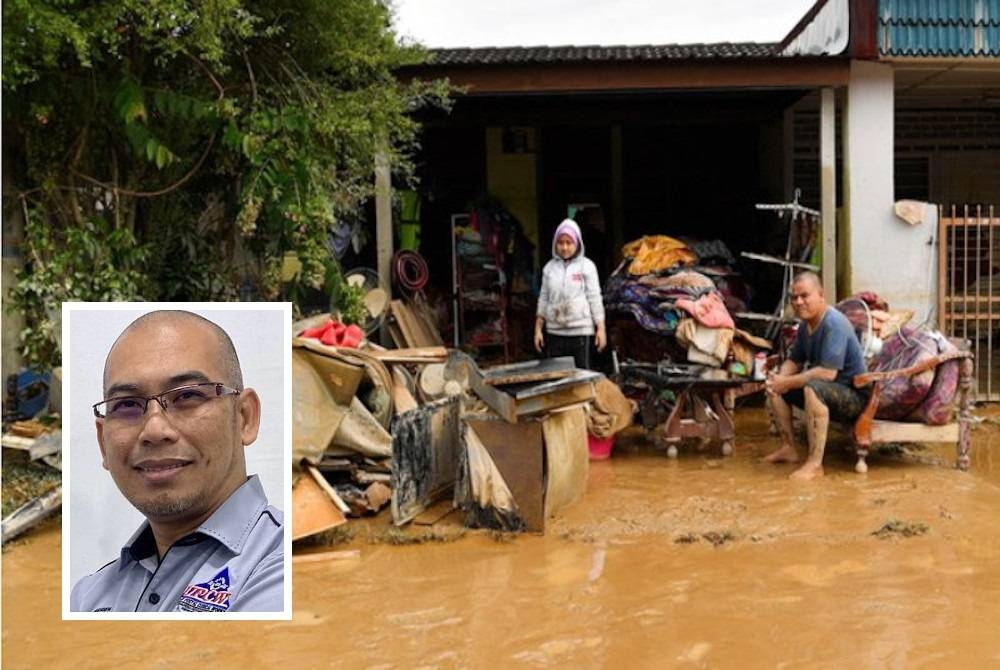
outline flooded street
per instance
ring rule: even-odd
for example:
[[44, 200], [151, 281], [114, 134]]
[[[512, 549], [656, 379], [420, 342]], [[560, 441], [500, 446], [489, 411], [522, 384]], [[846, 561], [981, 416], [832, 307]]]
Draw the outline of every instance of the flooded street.
[[347, 548], [360, 549], [360, 557], [296, 565], [294, 576], [295, 617], [291, 622], [182, 623], [66, 622], [59, 621], [60, 537], [54, 522], [3, 553], [3, 664], [8, 668], [81, 667], [175, 667], [188, 662], [206, 667], [377, 668], [542, 667], [980, 668], [1000, 666], [1000, 421], [1000, 412], [987, 408], [973, 433], [972, 470], [966, 474], [953, 469], [955, 449], [946, 446], [870, 457], [868, 475], [854, 474], [854, 461], [834, 437], [828, 450], [826, 478], [809, 484], [786, 479], [792, 468], [756, 462], [778, 443], [768, 432], [762, 408], [740, 408], [734, 457], [687, 445], [674, 462], [636, 437], [621, 440], [612, 460], [592, 463], [587, 496], [549, 523], [545, 536], [499, 536], [471, 531], [455, 541], [402, 546], [369, 543], [365, 538], [387, 523], [388, 514], [361, 530]]

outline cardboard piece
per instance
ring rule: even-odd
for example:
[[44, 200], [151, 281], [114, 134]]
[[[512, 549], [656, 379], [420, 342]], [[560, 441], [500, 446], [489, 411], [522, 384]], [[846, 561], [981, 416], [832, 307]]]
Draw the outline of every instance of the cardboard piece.
[[292, 415], [293, 437], [293, 462], [299, 462], [304, 459], [314, 463], [319, 461], [322, 455], [331, 442], [347, 412], [347, 407], [335, 402], [327, 385], [312, 364], [307, 353], [299, 349], [293, 349], [292, 357], [293, 390]]
[[582, 405], [550, 413], [542, 423], [547, 465], [546, 492], [544, 503], [546, 518], [553, 516], [556, 511], [579, 500], [584, 494], [589, 473], [589, 453], [586, 426], [586, 410]]

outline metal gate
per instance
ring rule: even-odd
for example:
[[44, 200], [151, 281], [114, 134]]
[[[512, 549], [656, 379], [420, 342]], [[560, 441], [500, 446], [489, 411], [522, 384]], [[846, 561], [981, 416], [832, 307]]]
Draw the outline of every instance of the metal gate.
[[939, 253], [938, 272], [938, 310], [942, 331], [949, 336], [962, 337], [971, 341], [975, 356], [976, 374], [975, 398], [979, 401], [1000, 401], [1000, 291], [1000, 221], [994, 206], [966, 206], [939, 207], [938, 226]]

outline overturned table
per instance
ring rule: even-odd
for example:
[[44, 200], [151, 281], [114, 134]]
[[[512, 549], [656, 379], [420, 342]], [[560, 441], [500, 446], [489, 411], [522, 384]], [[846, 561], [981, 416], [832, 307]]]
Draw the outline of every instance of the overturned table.
[[[652, 433], [657, 443], [667, 443], [667, 457], [676, 458], [678, 454], [677, 444], [684, 438], [696, 438], [704, 441], [720, 441], [722, 455], [730, 455], [735, 434], [732, 399], [736, 392], [747, 387], [747, 378], [732, 375], [726, 371], [705, 366], [640, 363], [622, 363], [619, 369], [620, 380], [627, 384], [638, 384], [649, 389], [639, 404], [644, 427]], [[673, 395], [672, 402], [665, 400], [666, 391]]]

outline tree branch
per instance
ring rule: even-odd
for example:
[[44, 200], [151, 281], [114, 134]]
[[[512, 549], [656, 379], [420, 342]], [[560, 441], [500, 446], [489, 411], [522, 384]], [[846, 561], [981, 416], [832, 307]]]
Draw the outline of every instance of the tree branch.
[[154, 191], [137, 191], [121, 188], [115, 185], [106, 183], [79, 172], [71, 166], [69, 171], [83, 180], [111, 191], [117, 195], [123, 195], [140, 198], [157, 197], [174, 191], [191, 179], [198, 171], [210, 153], [214, 145], [215, 135], [213, 134], [210, 138], [204, 152], [190, 171], [174, 183], [164, 188]]
[[246, 50], [244, 47], [243, 51], [243, 55], [247, 70], [251, 87], [253, 102], [255, 106], [258, 103], [259, 99], [254, 73]]

